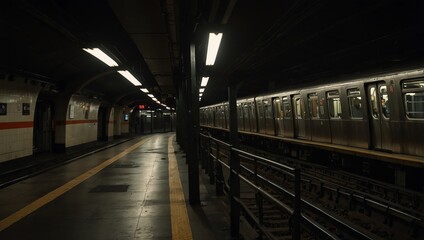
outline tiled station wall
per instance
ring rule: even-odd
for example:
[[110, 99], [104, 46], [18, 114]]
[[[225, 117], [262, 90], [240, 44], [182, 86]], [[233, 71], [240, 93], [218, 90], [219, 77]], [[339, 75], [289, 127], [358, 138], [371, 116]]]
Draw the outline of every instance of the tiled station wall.
[[0, 162], [27, 156], [33, 154], [33, 139], [34, 113], [37, 97], [41, 87], [29, 80], [22, 78], [14, 77], [13, 81], [11, 81], [0, 78]]
[[65, 146], [69, 147], [90, 142], [97, 141], [98, 123], [98, 113], [100, 102], [80, 96], [73, 95], [69, 101], [66, 122], [66, 141]]
[[[10, 160], [25, 157], [33, 154], [33, 144], [34, 116], [37, 98], [42, 87], [37, 82], [20, 77], [13, 77], [13, 80], [9, 80], [9, 75], [0, 75], [0, 162], [4, 162]], [[66, 148], [90, 142], [97, 141], [98, 123], [98, 113], [100, 102], [96, 100], [87, 98], [82, 96], [75, 95], [71, 97], [68, 106], [55, 106], [56, 108], [67, 107], [66, 119], [65, 123], [58, 123], [55, 127], [66, 127], [64, 139]], [[115, 106], [111, 109], [108, 124], [108, 137], [116, 137], [129, 134], [129, 120], [125, 121], [125, 113], [129, 116], [131, 109], [119, 106]]]
[[[125, 108], [122, 110], [122, 114], [119, 114], [121, 119], [121, 135], [128, 135], [129, 133], [129, 125], [131, 113], [131, 109], [129, 108]], [[129, 120], [125, 120], [125, 115], [127, 115], [128, 119]]]

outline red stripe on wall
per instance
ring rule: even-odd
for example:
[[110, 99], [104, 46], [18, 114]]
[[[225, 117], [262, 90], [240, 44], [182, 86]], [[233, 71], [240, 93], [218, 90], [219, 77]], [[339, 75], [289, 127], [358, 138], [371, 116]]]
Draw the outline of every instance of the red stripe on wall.
[[66, 123], [67, 125], [72, 124], [77, 124], [92, 123], [96, 123], [99, 121], [95, 120], [67, 120]]
[[62, 125], [67, 124], [65, 125], [75, 124], [79, 124], [92, 123], [96, 123], [99, 121], [95, 120], [66, 120], [68, 121], [63, 122], [65, 121], [57, 121], [56, 124], [58, 125]]
[[26, 122], [0, 122], [0, 130], [9, 129], [26, 128], [31, 128], [35, 125], [34, 124], [32, 121], [28, 121]]

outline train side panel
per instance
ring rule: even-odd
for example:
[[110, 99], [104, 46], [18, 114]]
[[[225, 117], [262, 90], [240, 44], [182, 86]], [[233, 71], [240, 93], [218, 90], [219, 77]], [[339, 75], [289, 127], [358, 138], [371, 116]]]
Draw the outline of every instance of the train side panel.
[[328, 110], [325, 99], [325, 92], [321, 89], [319, 90], [311, 91], [307, 91], [308, 113], [309, 111], [310, 122], [311, 140], [314, 141], [326, 143], [331, 143], [331, 136], [329, 120], [328, 115]]
[[283, 132], [284, 137], [290, 138], [294, 138], [294, 121], [293, 116], [294, 118], [293, 111], [293, 107], [290, 95], [282, 95], [283, 119], [283, 124], [284, 134]]
[[397, 152], [413, 155], [424, 156], [424, 74], [421, 72], [398, 76], [396, 80], [394, 80], [394, 91], [397, 101], [392, 103], [391, 107], [395, 113], [395, 111], [399, 111], [399, 120], [393, 122], [393, 150]]
[[369, 147], [369, 130], [368, 115], [366, 97], [366, 92], [362, 81], [355, 85], [349, 85], [343, 88], [344, 93], [346, 94], [346, 98], [344, 102], [346, 106], [345, 110], [346, 112], [346, 118], [344, 130], [345, 131], [346, 145], [354, 147], [365, 148], [365, 149]]

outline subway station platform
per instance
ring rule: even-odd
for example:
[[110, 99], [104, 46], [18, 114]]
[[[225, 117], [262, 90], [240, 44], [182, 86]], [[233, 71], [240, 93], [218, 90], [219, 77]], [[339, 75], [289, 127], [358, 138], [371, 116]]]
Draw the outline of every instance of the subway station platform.
[[140, 137], [107, 149], [9, 186], [0, 190], [0, 239], [91, 239], [209, 239], [230, 239], [230, 232], [228, 215], [225, 196], [217, 197], [213, 185], [209, 184], [205, 174], [200, 171], [200, 205], [192, 206], [188, 204], [188, 168], [184, 153], [175, 141], [175, 133], [166, 133]]

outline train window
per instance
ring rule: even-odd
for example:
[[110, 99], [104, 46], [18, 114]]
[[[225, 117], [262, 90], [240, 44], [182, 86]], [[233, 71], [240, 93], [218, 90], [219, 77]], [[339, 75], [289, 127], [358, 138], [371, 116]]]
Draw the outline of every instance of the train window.
[[402, 87], [402, 89], [420, 89], [418, 88], [424, 89], [424, 80], [413, 80], [411, 81], [407, 81], [403, 82]]
[[296, 119], [302, 119], [303, 117], [303, 107], [301, 98], [299, 97], [300, 98], [296, 98], [294, 99], [295, 109], [295, 115]]
[[263, 102], [264, 106], [264, 110], [265, 118], [267, 119], [271, 119], [273, 118], [272, 105], [270, 100], [264, 100]]
[[311, 119], [312, 118], [319, 118], [319, 110], [318, 97], [316, 93], [310, 93], [312, 94], [308, 94], [308, 106]]
[[414, 80], [410, 81], [406, 81], [402, 83], [403, 95], [404, 103], [406, 111], [406, 114], [408, 118], [424, 118], [424, 80]]
[[284, 116], [285, 119], [289, 119], [291, 118], [291, 114], [290, 103], [288, 97], [284, 97], [283, 96], [282, 101]]
[[390, 116], [389, 100], [388, 96], [387, 87], [386, 85], [383, 85], [379, 87], [380, 95], [380, 101], [382, 112], [385, 118], [389, 118]]
[[378, 101], [376, 101], [377, 97], [376, 87], [371, 87], [369, 88], [369, 92], [371, 107], [371, 113], [373, 117], [373, 118], [377, 119], [378, 117]]
[[340, 98], [339, 91], [330, 91], [332, 92], [327, 92], [327, 99], [329, 111], [330, 118], [341, 118], [342, 112], [341, 103]]
[[362, 101], [359, 88], [355, 88], [351, 89], [348, 89], [347, 92], [351, 118], [361, 119], [363, 118]]

